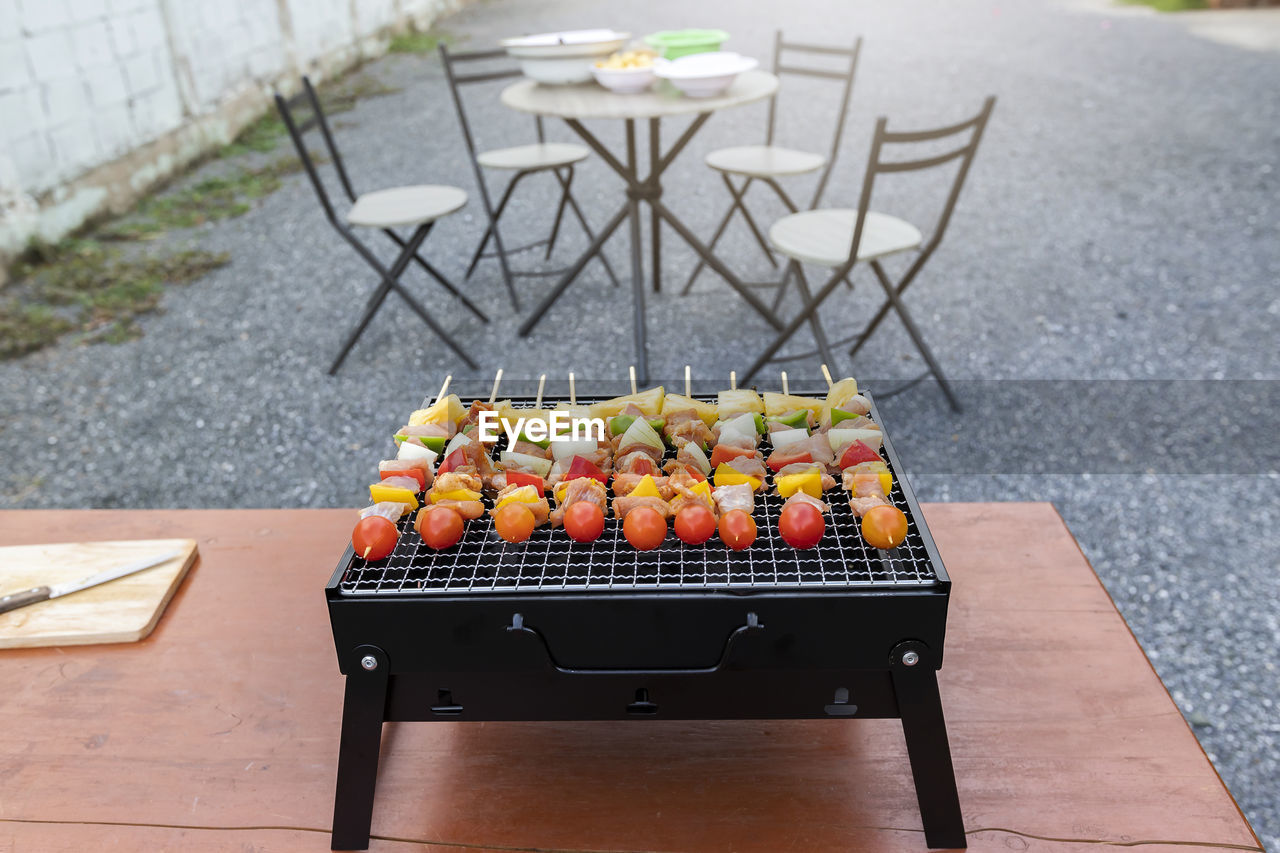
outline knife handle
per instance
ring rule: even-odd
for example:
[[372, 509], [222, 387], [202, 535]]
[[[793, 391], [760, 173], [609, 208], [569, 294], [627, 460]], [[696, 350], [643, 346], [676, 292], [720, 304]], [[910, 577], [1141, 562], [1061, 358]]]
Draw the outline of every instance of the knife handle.
[[0, 598], [0, 613], [2, 613], [47, 600], [51, 597], [50, 586], [41, 586], [10, 594]]

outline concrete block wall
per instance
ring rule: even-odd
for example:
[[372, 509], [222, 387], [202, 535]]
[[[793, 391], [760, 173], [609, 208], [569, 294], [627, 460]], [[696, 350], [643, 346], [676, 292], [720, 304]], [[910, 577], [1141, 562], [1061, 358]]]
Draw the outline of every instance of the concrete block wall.
[[138, 197], [210, 149], [230, 141], [247, 124], [269, 107], [274, 86], [291, 91], [303, 72], [323, 79], [384, 51], [391, 33], [412, 26], [423, 28], [461, 0], [71, 0], [0, 0], [0, 269], [34, 237], [54, 242], [97, 216], [128, 209]]

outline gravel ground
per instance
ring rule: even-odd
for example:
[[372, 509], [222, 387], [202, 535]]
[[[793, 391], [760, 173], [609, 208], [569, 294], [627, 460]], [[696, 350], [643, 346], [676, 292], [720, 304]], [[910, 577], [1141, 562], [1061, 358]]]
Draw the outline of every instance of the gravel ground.
[[[948, 411], [935, 386], [923, 384], [881, 405], [926, 500], [1051, 500], [1057, 505], [1265, 844], [1280, 847], [1280, 632], [1276, 548], [1270, 534], [1280, 522], [1275, 390], [1280, 268], [1280, 56], [1202, 41], [1168, 18], [1041, 3], [905, 0], [893, 4], [810, 0], [786, 5], [746, 2], [629, 4], [625, 13], [581, 0], [528, 3], [495, 0], [471, 6], [442, 25], [469, 47], [509, 33], [598, 24], [649, 30], [730, 21], [733, 49], [766, 58], [775, 26], [809, 42], [867, 37], [844, 153], [826, 197], [835, 205], [855, 199], [873, 118], [886, 113], [904, 128], [944, 123], [970, 115], [988, 92], [1001, 98], [945, 241], [906, 299], [969, 406], [963, 416]], [[186, 244], [232, 253], [232, 264], [166, 298], [164, 313], [143, 319], [144, 338], [120, 346], [61, 346], [0, 366], [0, 507], [337, 506], [356, 504], [390, 428], [451, 372], [458, 390], [479, 391], [502, 365], [515, 392], [544, 369], [556, 377], [614, 380], [632, 363], [627, 289], [614, 291], [595, 264], [526, 340], [491, 261], [484, 264], [468, 290], [493, 319], [482, 325], [422, 277], [409, 283], [483, 366], [469, 375], [393, 297], [334, 379], [323, 373], [373, 283], [368, 271], [325, 225], [306, 181], [297, 175], [245, 216], [148, 244], [156, 252]], [[394, 55], [365, 69], [402, 92], [368, 99], [340, 118], [338, 134], [359, 188], [432, 181], [474, 187], [436, 59]], [[651, 372], [657, 379], [680, 376], [686, 362], [712, 387], [758, 352], [767, 326], [710, 274], [683, 300], [673, 292], [693, 261], [669, 233], [663, 265], [668, 288], [649, 300]], [[759, 138], [762, 107], [717, 114], [670, 170], [666, 200], [698, 231], [709, 234], [727, 199], [700, 159], [710, 148]], [[922, 368], [901, 326], [890, 320], [850, 370], [875, 389]], [[829, 134], [819, 83], [784, 88], [781, 142], [812, 147]], [[475, 202], [439, 226], [426, 245], [440, 267], [460, 279], [483, 217]], [[904, 181], [877, 191], [875, 207], [927, 224], [941, 196], [937, 183]], [[513, 202], [508, 240], [541, 237], [552, 196], [549, 179], [532, 180]], [[496, 90], [471, 92], [482, 145], [498, 146], [533, 128], [496, 104]], [[579, 171], [580, 199], [598, 224], [619, 204], [618, 181], [596, 160]], [[852, 294], [840, 290], [824, 310], [831, 328], [852, 330], [876, 302], [869, 275]], [[733, 231], [722, 256], [754, 277], [768, 270], [744, 232]], [[525, 310], [550, 284], [527, 278], [521, 285]], [[790, 364], [792, 377], [815, 377], [814, 361]], [[571, 226], [559, 260], [584, 243]], [[625, 242], [610, 245], [616, 269], [625, 269]], [[88, 472], [72, 490], [59, 487], [71, 470]], [[776, 211], [762, 195], [753, 204], [766, 222]], [[605, 124], [599, 134], [616, 147], [619, 129]]]

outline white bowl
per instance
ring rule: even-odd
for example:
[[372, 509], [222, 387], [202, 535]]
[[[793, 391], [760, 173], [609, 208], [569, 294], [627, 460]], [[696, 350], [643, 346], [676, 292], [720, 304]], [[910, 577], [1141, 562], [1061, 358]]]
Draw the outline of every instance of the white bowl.
[[540, 83], [560, 85], [588, 82], [592, 79], [592, 69], [596, 58], [614, 53], [629, 40], [630, 34], [607, 29], [547, 33], [504, 39], [500, 43], [512, 57], [518, 60], [522, 71], [526, 76]]
[[592, 73], [598, 83], [602, 86], [616, 93], [623, 94], [633, 94], [642, 92], [648, 89], [656, 79], [655, 73], [652, 66], [647, 67], [616, 69], [595, 67], [593, 63]]
[[710, 97], [720, 94], [730, 86], [739, 74], [757, 68], [757, 60], [732, 52], [711, 52], [691, 55], [670, 61], [655, 62], [655, 75], [660, 78], [667, 79], [688, 97], [701, 98]]

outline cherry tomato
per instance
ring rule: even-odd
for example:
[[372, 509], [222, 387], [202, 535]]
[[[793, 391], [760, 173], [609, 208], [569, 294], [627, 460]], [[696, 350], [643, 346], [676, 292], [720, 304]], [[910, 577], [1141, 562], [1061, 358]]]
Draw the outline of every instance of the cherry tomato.
[[532, 512], [527, 506], [519, 502], [513, 502], [505, 505], [497, 511], [494, 517], [494, 527], [499, 536], [509, 543], [516, 543], [526, 541], [533, 532], [536, 521]]
[[457, 543], [463, 535], [464, 525], [462, 517], [459, 513], [445, 506], [424, 507], [418, 514], [415, 524], [418, 532], [426, 544], [433, 549], [439, 550], [451, 547]]
[[569, 506], [566, 510], [563, 521], [566, 532], [574, 541], [586, 543], [596, 540], [603, 532], [605, 521], [603, 510], [597, 505], [587, 500], [579, 500]]
[[825, 522], [822, 512], [814, 505], [806, 502], [794, 501], [784, 506], [779, 519], [779, 530], [782, 538], [795, 549], [808, 549], [814, 547], [822, 538], [825, 528]]
[[352, 545], [356, 555], [367, 561], [376, 561], [387, 557], [395, 547], [398, 536], [395, 524], [381, 516], [369, 516], [359, 520], [352, 532]]
[[872, 508], [861, 519], [861, 531], [865, 540], [874, 547], [881, 549], [890, 549], [898, 546], [904, 541], [907, 533], [908, 525], [905, 515], [896, 507], [886, 505]]
[[623, 528], [624, 534], [629, 543], [638, 550], [651, 550], [658, 547], [665, 538], [667, 531], [666, 521], [658, 511], [650, 507], [640, 506], [628, 513], [624, 519]]
[[756, 540], [756, 525], [752, 516], [743, 510], [735, 509], [726, 513], [721, 517], [719, 525], [719, 533], [720, 537], [728, 547], [734, 550], [741, 550], [747, 548]]
[[708, 508], [699, 504], [692, 504], [683, 508], [677, 513], [674, 524], [675, 533], [685, 544], [695, 545], [704, 543], [716, 533], [716, 519]]

